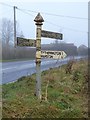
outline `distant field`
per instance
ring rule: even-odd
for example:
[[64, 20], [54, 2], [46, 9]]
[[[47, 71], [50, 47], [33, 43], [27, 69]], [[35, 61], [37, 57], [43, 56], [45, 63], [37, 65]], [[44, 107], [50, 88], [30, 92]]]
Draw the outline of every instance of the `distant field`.
[[[19, 78], [17, 82], [8, 84], [2, 86], [3, 94], [3, 107], [2, 111], [3, 115], [3, 118], [87, 118], [88, 116], [88, 94], [87, 96], [88, 80], [87, 62], [86, 60], [82, 60], [78, 62], [74, 62], [72, 66], [71, 73], [67, 73], [66, 75], [66, 71], [67, 65], [63, 65], [63, 66], [45, 71], [42, 72], [42, 96], [43, 96], [41, 101], [40, 102], [34, 94], [35, 92], [35, 74], [34, 74], [31, 76]], [[47, 101], [45, 101], [46, 91], [46, 87], [48, 83], [47, 94]]]
[[35, 58], [29, 58], [31, 59], [27, 58], [25, 59], [17, 59], [5, 60], [0, 60], [0, 62], [11, 62], [20, 61], [33, 60]]

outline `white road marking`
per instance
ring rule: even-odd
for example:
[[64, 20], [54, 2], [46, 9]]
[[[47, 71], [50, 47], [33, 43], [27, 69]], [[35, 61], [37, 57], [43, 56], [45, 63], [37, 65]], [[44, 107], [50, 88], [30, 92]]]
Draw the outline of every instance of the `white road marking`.
[[12, 68], [8, 68], [2, 69], [2, 71], [10, 69], [18, 68], [16, 67], [10, 67]]

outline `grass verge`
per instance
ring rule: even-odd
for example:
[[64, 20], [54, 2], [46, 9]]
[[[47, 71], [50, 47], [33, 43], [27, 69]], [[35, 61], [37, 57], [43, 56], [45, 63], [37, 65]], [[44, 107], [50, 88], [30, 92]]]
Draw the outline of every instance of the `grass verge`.
[[[17, 82], [8, 84], [4, 84], [2, 87], [3, 95], [2, 94], [3, 104], [2, 108], [3, 118], [87, 118], [88, 116], [88, 106], [87, 87], [88, 86], [87, 79], [87, 61], [85, 60], [81, 60], [83, 61], [75, 62], [74, 63], [72, 67], [72, 71], [71, 74], [66, 74], [65, 69], [66, 69], [66, 65], [53, 69], [52, 69], [45, 71], [42, 72], [42, 99], [40, 102], [35, 95], [34, 97], [35, 89], [35, 74], [34, 74], [31, 76], [19, 78]], [[46, 91], [46, 87], [48, 83], [47, 94], [47, 101], [45, 101]], [[73, 79], [77, 76], [75, 75], [78, 74], [77, 77], [78, 75], [77, 79]]]
[[16, 59], [4, 60], [0, 60], [0, 62], [11, 62], [20, 61], [33, 60], [35, 59], [33, 58], [28, 58], [24, 59]]

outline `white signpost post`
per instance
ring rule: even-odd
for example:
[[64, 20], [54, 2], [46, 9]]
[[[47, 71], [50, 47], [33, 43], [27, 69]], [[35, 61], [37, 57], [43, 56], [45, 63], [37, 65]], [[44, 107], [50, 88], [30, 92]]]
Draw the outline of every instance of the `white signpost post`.
[[31, 47], [36, 47], [36, 89], [35, 93], [39, 100], [40, 99], [42, 98], [41, 93], [41, 57], [53, 58], [54, 59], [61, 59], [66, 57], [66, 53], [63, 51], [41, 51], [41, 37], [51, 38], [56, 39], [62, 40], [63, 36], [61, 33], [52, 32], [48, 31], [42, 30], [42, 26], [44, 21], [43, 17], [39, 14], [41, 13], [38, 13], [34, 20], [36, 23], [37, 28], [36, 29], [36, 40], [34, 39], [27, 39], [25, 38], [17, 37], [17, 46], [24, 47], [22, 46], [26, 47], [24, 46], [28, 47], [26, 46]]

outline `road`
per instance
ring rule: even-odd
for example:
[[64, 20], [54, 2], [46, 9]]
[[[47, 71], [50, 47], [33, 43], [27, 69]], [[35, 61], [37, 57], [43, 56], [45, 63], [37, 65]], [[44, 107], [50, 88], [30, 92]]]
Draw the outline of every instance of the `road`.
[[[17, 80], [19, 78], [23, 76], [26, 76], [31, 75], [36, 72], [35, 65], [35, 60], [29, 60], [27, 61], [22, 61], [12, 62], [8, 62], [2, 63], [2, 71], [0, 71], [0, 76], [2, 76], [2, 82], [0, 84], [3, 84], [13, 82]], [[44, 59], [42, 59], [41, 66], [41, 71], [47, 70], [47, 69], [60, 66], [63, 64], [66, 64], [69, 59], [70, 58], [65, 58], [67, 59], [58, 60]]]

